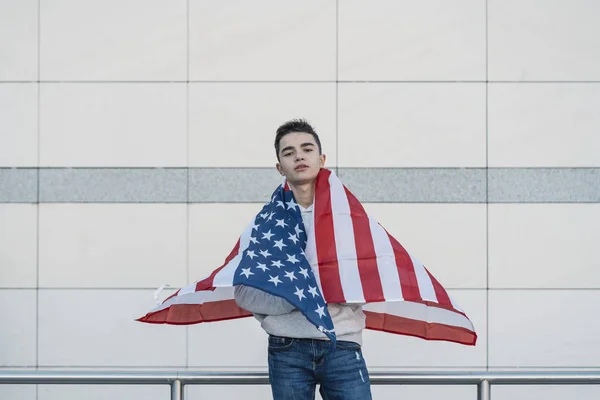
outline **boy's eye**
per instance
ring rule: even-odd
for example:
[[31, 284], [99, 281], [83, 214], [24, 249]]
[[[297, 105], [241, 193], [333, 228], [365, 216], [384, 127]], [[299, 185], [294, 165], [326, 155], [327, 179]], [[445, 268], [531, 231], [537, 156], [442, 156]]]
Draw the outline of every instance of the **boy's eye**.
[[308, 148], [304, 150], [307, 152], [310, 152], [314, 150], [312, 148]]
[[292, 154], [291, 152], [287, 152], [289, 153], [284, 153], [283, 156], [286, 157]]

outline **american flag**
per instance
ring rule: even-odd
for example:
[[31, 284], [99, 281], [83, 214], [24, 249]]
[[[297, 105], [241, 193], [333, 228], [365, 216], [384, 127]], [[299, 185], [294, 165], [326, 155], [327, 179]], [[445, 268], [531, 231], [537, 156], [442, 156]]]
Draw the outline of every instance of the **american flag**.
[[179, 290], [137, 321], [150, 323], [191, 324], [252, 316], [249, 312], [238, 307], [234, 300], [233, 286], [240, 284], [252, 286], [285, 299], [302, 311], [306, 318], [331, 339], [335, 341], [335, 331], [326, 307], [326, 303], [361, 303], [366, 316], [366, 328], [431, 340], [440, 340], [475, 346], [477, 336], [472, 323], [443, 287], [428, 270], [373, 218], [367, 215], [362, 205], [331, 170], [321, 169], [317, 178], [313, 206], [313, 228], [307, 235], [293, 194], [285, 182], [276, 189], [271, 199], [246, 228], [222, 266], [216, 269], [207, 277]]

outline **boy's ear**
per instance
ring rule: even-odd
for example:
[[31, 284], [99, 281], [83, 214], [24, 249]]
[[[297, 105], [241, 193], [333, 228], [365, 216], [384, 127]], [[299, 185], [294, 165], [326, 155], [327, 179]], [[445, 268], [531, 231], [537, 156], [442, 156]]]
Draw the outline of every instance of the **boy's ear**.
[[282, 177], [283, 175], [284, 177], [284, 173], [280, 163], [276, 163], [276, 165], [275, 166], [278, 171]]

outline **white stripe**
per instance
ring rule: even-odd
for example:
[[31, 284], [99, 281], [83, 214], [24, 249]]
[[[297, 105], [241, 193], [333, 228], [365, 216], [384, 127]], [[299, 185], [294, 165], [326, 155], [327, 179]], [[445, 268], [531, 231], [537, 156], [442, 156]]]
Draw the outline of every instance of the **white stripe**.
[[414, 269], [421, 297], [423, 300], [428, 301], [438, 302], [434, 289], [432, 282], [423, 265], [420, 261], [407, 252], [409, 255], [413, 264]]
[[247, 226], [240, 237], [240, 244], [238, 254], [222, 269], [217, 273], [213, 280], [213, 287], [223, 287], [232, 286], [233, 284], [234, 275], [240, 262], [245, 255], [245, 250], [249, 245], [252, 232], [252, 227], [254, 223], [253, 219]]
[[343, 291], [344, 297], [347, 302], [364, 302], [364, 295], [357, 261], [356, 246], [352, 218], [350, 212], [350, 206], [343, 186], [340, 180], [332, 173], [329, 178], [331, 197], [331, 204], [335, 238], [340, 280]]
[[363, 306], [363, 311], [368, 311], [393, 315], [410, 319], [431, 323], [435, 323], [464, 328], [474, 332], [473, 324], [464, 315], [448, 310], [436, 307], [427, 306], [420, 303], [408, 302], [404, 302], [370, 303]]
[[313, 228], [308, 230], [307, 235], [307, 242], [305, 250], [305, 256], [309, 263], [316, 280], [320, 293], [323, 293], [318, 265], [318, 261], [316, 247], [315, 224], [315, 208], [313, 205], [313, 211], [310, 218], [313, 218], [312, 225]]
[[373, 218], [369, 217], [369, 221], [371, 233], [373, 239], [374, 247], [377, 258], [377, 265], [379, 273], [385, 301], [398, 301], [404, 299], [401, 286], [400, 279], [396, 263], [395, 255], [388, 234], [378, 222]]
[[152, 312], [156, 312], [167, 308], [172, 305], [181, 304], [203, 304], [209, 302], [213, 302], [225, 300], [234, 300], [234, 287], [220, 287], [213, 290], [206, 290], [195, 292], [189, 292], [185, 294], [180, 294], [167, 300], [162, 304], [151, 311]]

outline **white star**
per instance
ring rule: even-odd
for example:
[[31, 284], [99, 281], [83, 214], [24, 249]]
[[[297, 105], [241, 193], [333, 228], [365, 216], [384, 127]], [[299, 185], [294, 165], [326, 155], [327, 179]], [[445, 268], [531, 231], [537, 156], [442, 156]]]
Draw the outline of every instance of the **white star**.
[[283, 239], [276, 241], [275, 242], [274, 247], [278, 247], [280, 251], [283, 247], [287, 247], [287, 245], [283, 244]]
[[288, 225], [286, 223], [285, 225], [284, 219], [276, 219], [276, 222], [277, 220], [276, 226], [280, 226], [284, 228]]
[[254, 224], [253, 223], [252, 230], [258, 230], [259, 226], [260, 225]]
[[255, 237], [251, 236], [249, 240], [254, 243], [257, 244], [259, 243], [257, 239]]
[[262, 219], [266, 219], [266, 218], [269, 214], [270, 213], [266, 212], [262, 214], [260, 214], [260, 217], [264, 218]]
[[295, 277], [295, 276], [293, 271], [286, 271], [285, 273], [285, 277], [287, 277], [292, 281], [298, 278]]
[[309, 293], [311, 293], [313, 297], [314, 298], [320, 295], [317, 292], [317, 288], [315, 287], [311, 287], [309, 284]]
[[317, 312], [321, 318], [325, 315], [324, 308], [324, 306], [320, 306], [315, 310], [316, 314]]
[[262, 250], [258, 252], [262, 255], [262, 256], [266, 258], [271, 255], [268, 251], [268, 250]]
[[306, 278], [308, 278], [309, 277], [308, 270], [309, 269], [301, 268], [300, 269], [300, 274], [301, 274]]
[[245, 275], [247, 279], [250, 275], [254, 275], [254, 273], [250, 271], [250, 268], [242, 268], [242, 273], [241, 271], [240, 275]]
[[282, 283], [282, 281], [280, 281], [278, 276], [277, 275], [275, 276], [270, 276], [271, 279], [267, 280], [270, 282], [274, 283], [274, 284], [276, 287], [278, 283]]
[[298, 296], [300, 301], [303, 299], [301, 298], [306, 298], [306, 297], [303, 292], [304, 292], [304, 289], [299, 289], [297, 286], [296, 288], [296, 292], [294, 294]]
[[276, 198], [276, 196], [273, 196], [271, 200], [271, 203], [275, 202]]
[[255, 251], [248, 250], [247, 249], [246, 254], [252, 259], [258, 256], [253, 252]]
[[263, 239], [265, 239], [270, 240], [272, 236], [273, 236], [275, 235], [271, 233], [271, 231], [270, 229], [267, 233], [263, 233]]
[[264, 272], [267, 272], [265, 271], [270, 269], [265, 265], [267, 264], [257, 263], [259, 264], [255, 267], [259, 269], [260, 269]]
[[289, 239], [294, 242], [295, 245], [299, 239], [298, 239], [296, 235], [294, 235], [290, 234], [288, 239]]
[[297, 224], [295, 228], [296, 234], [298, 235], [303, 232], [305, 232], [301, 230], [299, 226], [299, 224]]
[[271, 212], [268, 218], [267, 217], [267, 221], [270, 221], [275, 214], [274, 212]]
[[297, 205], [298, 204], [294, 202], [294, 199], [291, 199], [291, 201], [287, 202], [286, 203], [288, 207], [287, 209], [289, 210], [290, 209], [295, 209]]
[[283, 201], [279, 200], [277, 202], [277, 206], [275, 207], [279, 207], [280, 206], [285, 209], [285, 207]]
[[294, 264], [300, 262], [295, 256], [293, 253], [292, 255], [286, 254], [288, 258], [286, 261]]
[[275, 260], [277, 261], [272, 261], [272, 266], [274, 266], [280, 268], [284, 266], [279, 260]]

